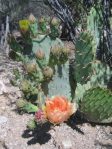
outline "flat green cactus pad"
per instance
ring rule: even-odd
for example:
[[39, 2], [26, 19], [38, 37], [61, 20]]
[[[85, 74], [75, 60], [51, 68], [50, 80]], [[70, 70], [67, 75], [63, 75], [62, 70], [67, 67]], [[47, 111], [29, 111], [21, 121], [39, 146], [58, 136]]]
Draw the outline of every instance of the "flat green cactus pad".
[[94, 54], [93, 55], [95, 46], [94, 42], [93, 37], [89, 32], [82, 32], [79, 36], [79, 38], [77, 39], [75, 47], [76, 47], [76, 76], [77, 82], [79, 82], [83, 84], [87, 82], [89, 79], [92, 71], [91, 67], [92, 69], [91, 65], [93, 60]]
[[60, 44], [63, 46], [64, 46], [63, 42], [58, 38], [57, 38], [54, 40], [52, 40], [49, 36], [43, 35], [38, 35], [37, 37], [32, 39], [32, 43], [33, 45], [32, 49], [33, 53], [34, 53], [40, 49], [42, 49], [45, 53], [46, 58], [47, 62], [49, 62], [50, 50], [52, 46]]
[[57, 95], [65, 96], [69, 98], [70, 100], [71, 96], [71, 89], [69, 79], [69, 62], [68, 61], [63, 65], [61, 65], [57, 66], [57, 64], [54, 68], [54, 71], [55, 73], [52, 79], [49, 83], [46, 82], [42, 85], [44, 85], [44, 89], [46, 96], [50, 96], [49, 97]]
[[88, 120], [93, 122], [100, 123], [112, 123], [112, 92], [109, 90], [103, 89], [99, 87], [94, 88], [90, 89], [85, 93], [85, 94], [82, 101], [81, 100], [80, 107], [80, 111], [85, 115]]
[[[49, 82], [45, 82], [43, 83], [43, 87], [45, 95], [50, 97], [52, 96], [59, 95], [68, 96], [66, 97], [71, 98], [71, 89], [69, 79], [69, 62], [68, 60], [65, 64], [61, 64], [59, 65], [55, 64], [53, 67], [54, 71], [54, 75], [51, 81]], [[49, 64], [50, 58], [50, 50], [52, 46], [56, 45], [60, 45], [64, 46], [64, 43], [58, 38], [57, 38], [54, 40], [53, 40], [48, 36], [40, 35], [38, 36], [37, 37], [37, 38], [32, 39], [33, 43], [33, 49], [32, 47], [33, 53], [34, 53], [40, 49], [42, 49], [45, 53], [46, 59], [48, 64]]]

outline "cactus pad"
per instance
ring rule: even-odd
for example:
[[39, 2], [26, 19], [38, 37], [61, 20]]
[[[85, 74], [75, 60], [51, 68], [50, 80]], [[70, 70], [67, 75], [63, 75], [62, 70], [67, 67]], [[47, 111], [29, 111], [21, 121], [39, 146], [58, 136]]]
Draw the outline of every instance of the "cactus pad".
[[84, 32], [80, 33], [80, 34], [78, 39], [77, 39], [75, 47], [76, 47], [76, 76], [77, 82], [84, 83], [86, 83], [89, 79], [91, 71], [91, 65], [93, 60], [94, 54], [92, 53], [96, 50], [93, 49], [95, 48], [93, 39], [92, 35], [88, 32]]
[[93, 122], [100, 123], [111, 123], [112, 121], [112, 92], [109, 90], [98, 87], [90, 89], [84, 94], [83, 99], [80, 104], [80, 111], [85, 115], [88, 120]]

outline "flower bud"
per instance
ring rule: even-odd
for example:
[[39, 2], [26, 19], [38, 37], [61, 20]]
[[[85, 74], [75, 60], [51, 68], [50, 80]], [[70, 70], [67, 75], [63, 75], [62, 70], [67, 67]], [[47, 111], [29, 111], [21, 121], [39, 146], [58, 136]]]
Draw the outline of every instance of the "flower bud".
[[46, 122], [46, 116], [45, 111], [44, 111], [41, 109], [39, 109], [35, 114], [35, 120], [38, 124]]
[[36, 22], [36, 19], [33, 14], [30, 14], [29, 19], [28, 17], [29, 22], [33, 24], [34, 23]]
[[38, 50], [37, 51], [35, 54], [38, 59], [43, 59], [45, 57], [45, 53], [41, 50], [40, 49]]
[[47, 67], [44, 68], [43, 73], [45, 77], [45, 78], [49, 79], [52, 78], [53, 74], [53, 69], [47, 66]]
[[53, 17], [51, 21], [51, 24], [55, 26], [59, 25], [59, 20], [55, 17]]
[[29, 74], [30, 73], [36, 72], [37, 68], [36, 69], [36, 64], [34, 63], [28, 63], [26, 66], [26, 70]]
[[73, 43], [69, 41], [69, 43], [67, 40], [64, 44], [65, 47], [71, 50], [75, 50], [75, 45]]
[[32, 130], [36, 128], [36, 125], [35, 120], [31, 119], [30, 119], [27, 124], [27, 128], [31, 130]]
[[43, 17], [42, 16], [39, 20], [39, 23], [44, 23], [45, 22], [45, 18]]
[[66, 55], [68, 55], [70, 53], [70, 49], [67, 47], [63, 47], [62, 49], [62, 53]]
[[58, 45], [56, 45], [51, 48], [51, 53], [55, 56], [60, 56], [62, 52], [62, 47]]
[[30, 82], [27, 80], [22, 80], [20, 84], [20, 89], [24, 92], [28, 92], [30, 87]]
[[16, 105], [18, 108], [22, 108], [26, 105], [26, 101], [23, 99], [19, 99], [18, 101], [17, 99]]

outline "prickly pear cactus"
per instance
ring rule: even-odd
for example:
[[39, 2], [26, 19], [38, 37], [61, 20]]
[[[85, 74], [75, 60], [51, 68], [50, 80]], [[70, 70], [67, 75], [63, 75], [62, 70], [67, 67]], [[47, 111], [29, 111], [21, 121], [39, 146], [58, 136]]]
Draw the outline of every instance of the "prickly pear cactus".
[[83, 84], [78, 83], [77, 86], [75, 94], [75, 99], [78, 104], [79, 108], [79, 109], [85, 116], [88, 120], [92, 122], [103, 123], [111, 123], [112, 121], [112, 108], [111, 110], [112, 104], [112, 91], [105, 88], [107, 88], [107, 84], [109, 80], [112, 75], [112, 72], [108, 66], [107, 67], [100, 63], [95, 63], [94, 68], [95, 74], [92, 75], [90, 79], [87, 83], [82, 85]]
[[[109, 81], [112, 75], [112, 71], [110, 67], [105, 64], [102, 63], [94, 58], [92, 62], [91, 63], [91, 74], [89, 79], [85, 84], [78, 82], [77, 85], [75, 93], [75, 99], [77, 103], [78, 101], [79, 109], [85, 116], [89, 121], [100, 123], [111, 123], [112, 121], [112, 111], [110, 107], [112, 107], [112, 92], [106, 89], [107, 88], [107, 84]], [[82, 70], [81, 73], [83, 72]]]
[[89, 81], [85, 84], [81, 84], [80, 82], [77, 83], [77, 87], [75, 93], [75, 100], [78, 101], [83, 99], [83, 95], [84, 95], [86, 91], [94, 87], [100, 86], [101, 88], [104, 87], [102, 88], [107, 88], [107, 83], [109, 82], [111, 75], [112, 77], [112, 72], [110, 68], [105, 64], [104, 64], [97, 60], [96, 60], [92, 62], [92, 74]]
[[100, 19], [104, 16], [102, 16], [102, 10], [98, 7], [102, 7], [100, 6], [101, 5], [97, 6], [97, 11], [95, 7], [92, 7], [87, 18], [87, 30], [88, 30], [94, 35], [94, 39], [96, 42], [96, 47], [98, 45], [100, 40], [99, 36], [100, 36], [103, 24], [102, 23]]
[[[11, 47], [14, 52], [19, 54], [18, 56], [23, 63], [25, 74], [19, 79], [18, 80], [20, 89], [23, 93], [24, 94], [23, 99], [26, 101], [24, 102], [20, 100], [17, 104], [18, 108], [29, 113], [31, 112], [35, 112], [36, 107], [41, 107], [40, 105], [44, 104], [44, 100], [48, 97], [49, 97], [57, 95], [67, 96], [69, 100], [70, 98], [71, 100], [71, 87], [69, 79], [70, 79], [69, 74], [69, 63], [68, 59], [70, 50], [64, 44], [59, 38], [59, 23], [56, 18], [52, 18], [50, 22], [48, 23], [45, 18], [36, 19], [31, 13], [28, 20], [23, 20], [19, 21], [21, 37], [22, 42], [18, 44], [18, 40], [14, 37], [14, 43], [13, 45], [13, 40], [11, 40]], [[41, 98], [39, 98], [39, 95], [41, 91], [43, 93]], [[21, 49], [19, 48], [22, 47]]]
[[83, 97], [82, 102], [78, 105], [80, 105], [80, 108], [79, 108], [81, 112], [83, 112], [86, 117], [89, 121], [100, 123], [111, 123], [112, 121], [112, 92], [106, 89], [101, 88], [99, 87], [95, 88], [92, 88], [87, 91], [86, 92]]
[[80, 35], [79, 38], [79, 42], [78, 40], [75, 48], [79, 50], [76, 52], [76, 63], [77, 72], [76, 70], [77, 85], [75, 93], [75, 99], [79, 106], [79, 109], [85, 116], [89, 121], [100, 123], [111, 123], [112, 121], [112, 111], [110, 107], [112, 107], [112, 96], [111, 91], [106, 90], [107, 84], [109, 80], [112, 75], [112, 71], [110, 67], [105, 64], [101, 63], [100, 61], [96, 60], [94, 53], [95, 53], [95, 47], [96, 47], [93, 43], [94, 38], [90, 38], [87, 34]]
[[93, 38], [93, 37], [90, 32], [83, 32], [81, 33], [80, 34], [78, 39], [77, 39], [75, 47], [76, 47], [76, 78], [77, 82], [84, 83], [86, 83], [90, 78], [91, 73], [92, 71], [92, 67], [91, 67], [94, 55], [95, 48], [95, 44]]

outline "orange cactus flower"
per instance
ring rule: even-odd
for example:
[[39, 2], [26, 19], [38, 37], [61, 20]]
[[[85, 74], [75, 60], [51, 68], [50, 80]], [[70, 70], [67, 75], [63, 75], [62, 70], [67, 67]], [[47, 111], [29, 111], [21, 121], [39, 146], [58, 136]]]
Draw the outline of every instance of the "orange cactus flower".
[[52, 97], [53, 98], [47, 100], [46, 103], [46, 114], [47, 118], [51, 123], [58, 124], [68, 120], [69, 117], [74, 113], [73, 108], [73, 107], [72, 103], [69, 102], [66, 97], [60, 96], [56, 96]]

